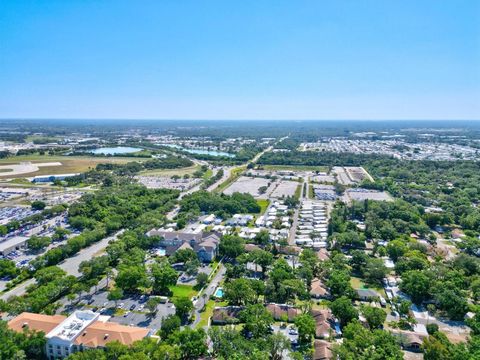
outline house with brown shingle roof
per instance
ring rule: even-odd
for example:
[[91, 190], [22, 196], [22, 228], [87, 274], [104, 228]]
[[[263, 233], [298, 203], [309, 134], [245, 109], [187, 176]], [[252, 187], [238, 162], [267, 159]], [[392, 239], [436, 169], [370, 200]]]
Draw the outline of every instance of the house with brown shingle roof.
[[221, 325], [237, 323], [240, 312], [245, 308], [241, 306], [226, 306], [224, 307], [215, 307], [212, 314], [211, 319], [211, 323], [215, 325]]
[[286, 320], [289, 322], [293, 322], [295, 318], [299, 315], [300, 315], [300, 311], [296, 308], [293, 306], [284, 304], [280, 304], [270, 303], [271, 304], [267, 304], [266, 309], [272, 314], [273, 318], [277, 321], [282, 321]]
[[317, 338], [314, 342], [314, 349], [313, 360], [327, 360], [332, 359], [333, 355], [331, 349], [331, 345], [329, 342], [322, 340], [317, 340]]
[[311, 285], [310, 296], [317, 299], [327, 299], [330, 297], [330, 293], [328, 289], [323, 283], [320, 279], [316, 278], [314, 280], [313, 278]]
[[315, 337], [322, 339], [330, 337], [330, 335], [335, 333], [333, 326], [334, 322], [332, 312], [328, 309], [320, 310], [316, 310], [312, 309], [311, 314], [315, 321], [315, 325], [316, 329], [315, 333]]

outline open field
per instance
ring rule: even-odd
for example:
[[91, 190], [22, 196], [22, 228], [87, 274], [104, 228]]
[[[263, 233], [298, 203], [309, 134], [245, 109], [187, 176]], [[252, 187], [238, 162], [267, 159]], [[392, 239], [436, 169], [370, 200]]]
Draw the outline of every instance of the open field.
[[261, 207], [260, 214], [263, 215], [268, 207], [270, 202], [268, 199], [257, 199], [256, 201], [259, 206]]
[[152, 175], [170, 177], [174, 175], [182, 176], [187, 175], [191, 175], [196, 171], [200, 169], [200, 165], [194, 165], [192, 166], [183, 168], [173, 169], [160, 169], [148, 170], [140, 172], [139, 175]]
[[172, 293], [172, 298], [185, 297], [191, 298], [197, 294], [197, 293], [196, 289], [195, 291], [192, 286], [179, 284], [177, 285], [169, 287], [173, 294]]
[[[18, 156], [0, 160], [0, 165], [4, 170], [6, 165], [17, 165], [22, 162], [30, 162], [33, 164], [52, 163], [52, 166], [45, 166], [39, 167], [37, 171], [29, 172], [16, 175], [15, 174], [7, 175], [6, 172], [2, 172], [1, 177], [3, 179], [7, 179], [23, 177], [29, 177], [41, 175], [76, 173], [84, 172], [95, 167], [97, 164], [104, 163], [125, 163], [133, 161], [142, 161], [142, 159], [127, 157], [101, 157], [79, 156], [59, 156], [37, 155], [29, 155], [27, 156]], [[61, 165], [54, 164], [58, 162]]]

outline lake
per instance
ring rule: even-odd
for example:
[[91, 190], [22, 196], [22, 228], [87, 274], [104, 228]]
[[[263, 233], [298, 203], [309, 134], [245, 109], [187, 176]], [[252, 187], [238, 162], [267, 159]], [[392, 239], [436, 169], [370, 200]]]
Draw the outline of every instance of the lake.
[[121, 154], [125, 154], [137, 152], [142, 150], [144, 150], [140, 148], [126, 147], [104, 147], [106, 148], [101, 148], [95, 149], [91, 151], [93, 154], [114, 155]]

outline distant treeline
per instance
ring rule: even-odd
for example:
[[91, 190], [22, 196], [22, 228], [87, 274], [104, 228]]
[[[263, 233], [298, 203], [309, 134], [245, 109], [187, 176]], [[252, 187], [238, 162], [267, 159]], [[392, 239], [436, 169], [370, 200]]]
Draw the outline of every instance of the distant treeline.
[[297, 151], [296, 151], [295, 149], [289, 152], [266, 152], [257, 162], [263, 165], [280, 165], [303, 166], [362, 166], [367, 162], [375, 160], [390, 159], [391, 157], [385, 155], [369, 154], [338, 153], [330, 152]]

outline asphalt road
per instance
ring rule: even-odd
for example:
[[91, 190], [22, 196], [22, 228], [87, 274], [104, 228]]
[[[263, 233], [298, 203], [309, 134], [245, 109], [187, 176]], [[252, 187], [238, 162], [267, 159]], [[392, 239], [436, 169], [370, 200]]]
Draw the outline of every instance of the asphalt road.
[[[226, 268], [220, 263], [220, 269], [211, 281], [207, 287], [199, 297], [194, 304], [194, 309], [195, 319], [190, 326], [191, 328], [195, 328], [198, 323], [199, 323], [200, 319], [201, 311], [204, 306], [204, 302], [208, 301], [223, 278], [226, 271]], [[207, 294], [204, 301], [203, 294]]]
[[68, 258], [58, 266], [68, 273], [69, 275], [73, 275], [79, 277], [81, 274], [78, 269], [81, 262], [88, 260], [94, 257], [107, 246], [110, 241], [116, 240], [118, 236], [124, 232], [124, 230], [121, 230], [111, 236], [103, 239], [87, 248], [83, 249], [73, 257]]
[[3, 294], [2, 294], [0, 298], [3, 300], [7, 300], [9, 298], [13, 296], [20, 296], [26, 293], [26, 291], [27, 287], [35, 283], [35, 278], [34, 280], [33, 278], [26, 281], [14, 288], [7, 292]]
[[[79, 266], [82, 261], [90, 259], [96, 256], [96, 254], [105, 248], [111, 240], [115, 240], [124, 230], [121, 230], [112, 236], [105, 238], [89, 247], [82, 250], [73, 257], [67, 259], [62, 263], [57, 265], [69, 274], [78, 277], [81, 275], [78, 269]], [[0, 296], [0, 299], [5, 300], [12, 296], [20, 296], [26, 294], [26, 288], [30, 285], [35, 283], [35, 279], [30, 279], [28, 280]]]

